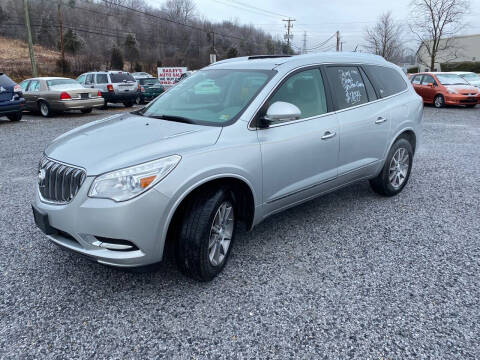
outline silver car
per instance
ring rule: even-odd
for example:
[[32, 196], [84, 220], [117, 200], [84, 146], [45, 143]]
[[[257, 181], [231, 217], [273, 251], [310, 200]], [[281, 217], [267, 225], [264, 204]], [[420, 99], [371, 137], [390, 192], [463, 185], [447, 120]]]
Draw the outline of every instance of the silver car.
[[423, 102], [399, 68], [380, 57], [355, 53], [325, 53], [290, 57], [264, 56], [237, 58], [215, 63], [190, 76], [143, 108], [132, 113], [120, 114], [87, 124], [62, 135], [48, 145], [39, 163], [37, 188], [33, 207], [36, 224], [56, 244], [86, 256], [100, 263], [122, 267], [136, 267], [161, 262], [167, 242], [174, 249], [179, 268], [186, 274], [204, 282], [214, 278], [223, 268], [230, 254], [237, 225], [242, 222], [249, 230], [270, 215], [358, 181], [369, 180], [373, 190], [382, 195], [392, 196], [401, 192], [409, 180], [413, 158], [422, 135]]

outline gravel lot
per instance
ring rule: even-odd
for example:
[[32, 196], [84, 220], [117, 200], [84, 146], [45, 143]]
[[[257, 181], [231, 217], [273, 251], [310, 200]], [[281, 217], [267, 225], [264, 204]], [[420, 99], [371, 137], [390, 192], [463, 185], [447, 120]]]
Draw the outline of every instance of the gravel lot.
[[[480, 105], [473, 109], [453, 108], [443, 109], [425, 108], [424, 142], [416, 157], [410, 183], [397, 198], [383, 198], [373, 194], [366, 181], [272, 217], [250, 232], [239, 234], [228, 265], [223, 273], [211, 283], [197, 283], [179, 274], [171, 261], [164, 262], [158, 271], [147, 273], [131, 273], [102, 266], [62, 250], [49, 242], [34, 225], [30, 207], [39, 157], [45, 145], [56, 136], [74, 127], [104, 116], [106, 112], [96, 111], [90, 116], [74, 114], [47, 119], [28, 115], [19, 124], [0, 119], [0, 358], [110, 358], [114, 359], [167, 358], [242, 358], [475, 359], [480, 355], [480, 182]], [[123, 109], [109, 109], [109, 114]]]

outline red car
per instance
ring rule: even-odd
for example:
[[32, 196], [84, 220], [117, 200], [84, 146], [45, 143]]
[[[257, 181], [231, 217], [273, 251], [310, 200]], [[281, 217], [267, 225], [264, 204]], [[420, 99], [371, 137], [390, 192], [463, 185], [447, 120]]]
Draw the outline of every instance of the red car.
[[416, 74], [411, 77], [412, 84], [417, 93], [423, 98], [424, 103], [429, 103], [438, 108], [444, 107], [446, 105], [463, 105], [467, 107], [473, 107], [480, 103], [480, 92], [478, 88], [469, 84], [466, 80], [456, 74], [445, 72], [428, 72]]

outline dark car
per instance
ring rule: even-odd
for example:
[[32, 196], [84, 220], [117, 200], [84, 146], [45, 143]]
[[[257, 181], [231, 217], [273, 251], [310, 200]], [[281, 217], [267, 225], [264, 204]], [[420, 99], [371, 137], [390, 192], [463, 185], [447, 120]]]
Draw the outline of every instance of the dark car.
[[24, 108], [25, 102], [23, 96], [21, 87], [11, 80], [6, 74], [0, 73], [0, 116], [5, 116], [11, 121], [20, 121], [22, 117], [22, 112]]
[[142, 78], [137, 80], [139, 85], [138, 94], [136, 100], [136, 104], [143, 104], [152, 100], [165, 91], [165, 88], [162, 86], [157, 78]]

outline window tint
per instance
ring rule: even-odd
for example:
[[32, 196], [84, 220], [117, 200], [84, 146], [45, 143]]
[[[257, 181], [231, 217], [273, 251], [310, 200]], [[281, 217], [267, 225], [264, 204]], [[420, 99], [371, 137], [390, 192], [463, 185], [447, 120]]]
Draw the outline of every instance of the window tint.
[[130, 81], [135, 81], [135, 80], [131, 74], [127, 73], [110, 73], [110, 76], [112, 83], [120, 83], [125, 81], [129, 82]]
[[412, 79], [412, 83], [414, 84], [418, 84], [416, 85], [420, 84], [422, 79], [423, 75], [417, 75]]
[[359, 70], [356, 66], [331, 66], [327, 68], [327, 74], [332, 90], [332, 94], [337, 110], [345, 109], [354, 106], [360, 105], [368, 102], [367, 91]]
[[23, 81], [18, 85], [21, 87], [22, 91], [26, 91], [27, 88], [29, 83], [29, 80], [25, 80]]
[[94, 74], [88, 74], [86, 77], [85, 85], [86, 84], [93, 84], [93, 80]]
[[379, 93], [380, 97], [384, 98], [398, 93], [404, 91], [407, 87], [407, 85], [403, 78], [398, 71], [392, 68], [384, 67], [385, 66], [368, 65], [367, 68], [369, 77], [373, 82]]
[[375, 92], [374, 88], [364, 71], [360, 67], [360, 69], [364, 83], [366, 87], [367, 92], [369, 101], [372, 101], [377, 100], [377, 96]]
[[289, 77], [280, 87], [269, 101], [270, 105], [278, 101], [290, 103], [296, 105], [301, 111], [301, 119], [323, 114], [327, 112], [326, 98], [322, 78], [319, 69], [312, 69], [297, 73]]
[[97, 74], [96, 77], [96, 83], [99, 84], [104, 84], [108, 83], [108, 79], [107, 74]]
[[424, 75], [423, 79], [421, 83], [423, 85], [434, 84], [435, 82], [434, 78], [430, 75]]
[[40, 82], [37, 80], [33, 80], [35, 81], [31, 81], [29, 87], [28, 86], [28, 91], [32, 92], [36, 92], [40, 91]]

